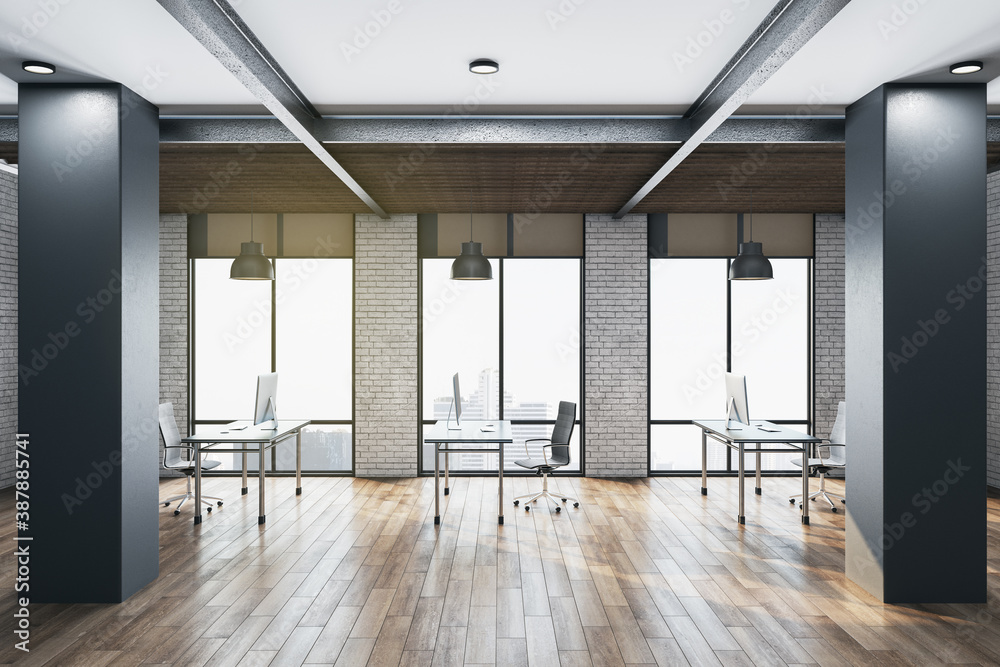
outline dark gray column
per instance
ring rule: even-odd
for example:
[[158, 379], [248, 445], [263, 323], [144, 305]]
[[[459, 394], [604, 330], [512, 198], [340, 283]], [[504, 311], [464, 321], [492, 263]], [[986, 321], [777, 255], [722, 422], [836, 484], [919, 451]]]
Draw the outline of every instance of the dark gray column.
[[158, 109], [121, 85], [20, 84], [19, 89], [19, 432], [29, 434], [30, 474], [30, 516], [21, 535], [29, 537], [31, 602], [117, 602], [125, 599], [158, 576], [157, 458], [158, 344]]
[[985, 460], [986, 389], [985, 264], [986, 239], [985, 134], [985, 85], [918, 85], [886, 84], [848, 108], [846, 124], [847, 185], [846, 200], [846, 379], [848, 463], [847, 474], [847, 576], [886, 603], [986, 601]]

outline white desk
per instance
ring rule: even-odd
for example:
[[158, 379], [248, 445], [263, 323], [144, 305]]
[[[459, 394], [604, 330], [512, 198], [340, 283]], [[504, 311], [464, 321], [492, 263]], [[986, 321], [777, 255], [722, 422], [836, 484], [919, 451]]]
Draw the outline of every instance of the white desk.
[[[768, 422], [752, 420], [750, 426], [745, 426], [740, 430], [730, 430], [726, 428], [727, 420], [694, 420], [694, 424], [702, 429], [702, 495], [707, 495], [707, 439], [711, 438], [738, 452], [738, 475], [739, 499], [738, 520], [739, 524], [745, 524], [744, 499], [744, 453], [756, 453], [756, 484], [755, 493], [761, 496], [761, 453], [802, 453], [802, 477], [803, 499], [809, 499], [808, 467], [809, 449], [808, 445], [823, 442], [819, 438]], [[802, 523], [809, 525], [809, 504], [807, 500], [802, 505]], [[776, 430], [772, 432], [760, 430], [760, 425]], [[785, 445], [779, 449], [775, 445]], [[756, 447], [746, 447], [750, 444]]]
[[[246, 453], [259, 453], [259, 509], [258, 524], [264, 524], [266, 519], [265, 504], [265, 451], [294, 436], [296, 440], [296, 495], [301, 495], [301, 429], [309, 424], [311, 420], [278, 420], [278, 427], [274, 429], [258, 427], [248, 420], [226, 424], [200, 425], [194, 435], [182, 438], [182, 442], [195, 445], [195, 460], [200, 462], [201, 453], [243, 453], [243, 494], [247, 493], [247, 480]], [[201, 508], [201, 464], [195, 466], [195, 509], [194, 524], [202, 523]], [[241, 426], [246, 426], [240, 430], [235, 429]], [[252, 448], [247, 446], [252, 444], [257, 444]], [[239, 444], [244, 447], [234, 447]]]
[[[510, 421], [494, 420], [492, 421], [461, 421], [461, 429], [449, 430], [446, 422], [437, 421], [424, 438], [425, 442], [435, 444], [435, 524], [440, 524], [439, 461], [443, 453], [445, 462], [445, 495], [449, 494], [448, 481], [448, 453], [499, 453], [498, 478], [498, 524], [503, 525], [503, 478], [504, 464], [503, 445], [513, 443], [512, 431]], [[488, 425], [494, 426], [495, 430], [485, 433], [482, 428]]]

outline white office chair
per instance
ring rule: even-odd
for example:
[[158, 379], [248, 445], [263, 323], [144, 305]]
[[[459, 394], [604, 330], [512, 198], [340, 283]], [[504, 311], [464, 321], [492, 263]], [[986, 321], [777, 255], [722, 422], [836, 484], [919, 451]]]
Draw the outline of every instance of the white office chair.
[[[160, 501], [165, 508], [176, 500], [180, 500], [174, 511], [175, 516], [179, 514], [181, 508], [186, 501], [195, 497], [191, 487], [191, 479], [195, 472], [195, 461], [182, 458], [181, 450], [188, 450], [189, 454], [194, 451], [194, 447], [190, 445], [183, 445], [177, 427], [172, 403], [160, 404], [158, 417], [160, 430], [164, 443], [163, 467], [170, 470], [177, 470], [185, 473], [187, 482], [187, 488], [185, 493]], [[223, 506], [222, 498], [202, 495], [202, 502], [208, 506], [206, 511], [211, 512], [213, 508], [212, 500], [217, 501], [218, 506]], [[220, 465], [220, 461], [210, 460], [202, 460], [201, 465], [202, 471], [212, 469]]]
[[[825, 487], [826, 472], [836, 469], [844, 469], [846, 465], [846, 405], [842, 400], [838, 405], [838, 412], [828, 440], [823, 440], [824, 444], [818, 445], [816, 451], [820, 458], [810, 458], [807, 465], [819, 474], [821, 488], [809, 495], [809, 501], [821, 496], [829, 504], [833, 512], [837, 512], [837, 506], [830, 497], [839, 499], [842, 503], [846, 504], [846, 500], [843, 496], [827, 491]], [[801, 498], [803, 494], [797, 494], [789, 497], [789, 503], [794, 504], [796, 498]], [[791, 462], [801, 468], [801, 460], [796, 459]], [[827, 450], [827, 455], [823, 456], [823, 450]]]
[[[512, 503], [517, 507], [523, 500], [526, 511], [530, 511], [530, 503], [534, 502], [540, 497], [547, 498], [555, 503], [555, 512], [561, 512], [560, 502], [572, 501], [574, 507], [579, 507], [579, 502], [575, 499], [557, 492], [550, 492], [548, 488], [548, 474], [557, 468], [570, 464], [570, 441], [575, 424], [576, 403], [561, 401], [556, 421], [550, 438], [529, 439], [525, 441], [525, 452], [530, 457], [528, 442], [547, 442], [551, 444], [542, 445], [541, 452], [544, 458], [515, 460], [516, 464], [524, 468], [535, 470], [538, 475], [543, 476], [541, 492], [518, 497]], [[546, 449], [551, 451], [546, 454]]]

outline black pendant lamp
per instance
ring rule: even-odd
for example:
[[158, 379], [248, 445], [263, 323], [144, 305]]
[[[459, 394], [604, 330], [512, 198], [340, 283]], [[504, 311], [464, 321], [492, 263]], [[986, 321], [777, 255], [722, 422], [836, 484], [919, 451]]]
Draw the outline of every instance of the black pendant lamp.
[[263, 243], [253, 243], [253, 194], [251, 191], [251, 241], [241, 243], [241, 253], [234, 261], [231, 267], [230, 279], [243, 280], [274, 280], [274, 274], [273, 265], [264, 253]]
[[739, 243], [738, 250], [738, 255], [730, 265], [729, 280], [762, 280], [773, 279], [773, 273], [771, 264], [767, 258], [763, 255], [761, 242], [752, 242], [752, 190], [751, 193], [750, 220], [750, 241], [745, 243]]
[[482, 243], [472, 241], [472, 215], [470, 211], [470, 242], [462, 242], [461, 247], [461, 255], [454, 260], [451, 270], [451, 280], [492, 280], [492, 268], [488, 259], [482, 253]]

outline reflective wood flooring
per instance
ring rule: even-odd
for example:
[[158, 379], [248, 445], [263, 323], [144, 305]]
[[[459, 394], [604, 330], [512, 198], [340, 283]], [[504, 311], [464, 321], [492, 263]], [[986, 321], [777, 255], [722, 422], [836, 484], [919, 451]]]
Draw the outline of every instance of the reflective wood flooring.
[[[238, 479], [206, 479], [206, 493], [226, 497], [226, 503], [196, 528], [188, 505], [178, 517], [160, 508], [160, 577], [121, 605], [32, 605], [30, 654], [13, 650], [13, 493], [5, 490], [0, 526], [0, 662], [22, 665], [463, 665], [876, 665], [1000, 664], [1000, 608], [996, 564], [1000, 542], [1000, 500], [988, 500], [989, 604], [978, 605], [885, 606], [844, 578], [844, 516], [814, 502], [811, 526], [805, 527], [785, 497], [799, 486], [795, 478], [764, 479], [764, 496], [747, 495], [747, 526], [736, 525], [735, 480], [712, 478], [709, 497], [699, 495], [699, 478], [557, 479], [555, 484], [582, 502], [557, 514], [540, 502], [530, 513], [510, 506], [510, 499], [540, 485], [534, 477], [509, 479], [505, 526], [497, 527], [494, 478], [457, 478], [444, 506], [442, 525], [433, 526], [433, 479], [305, 478], [303, 496], [294, 497], [294, 479], [268, 480], [268, 524], [258, 528], [256, 488], [241, 498]], [[161, 498], [182, 489], [183, 479], [162, 482]]]

